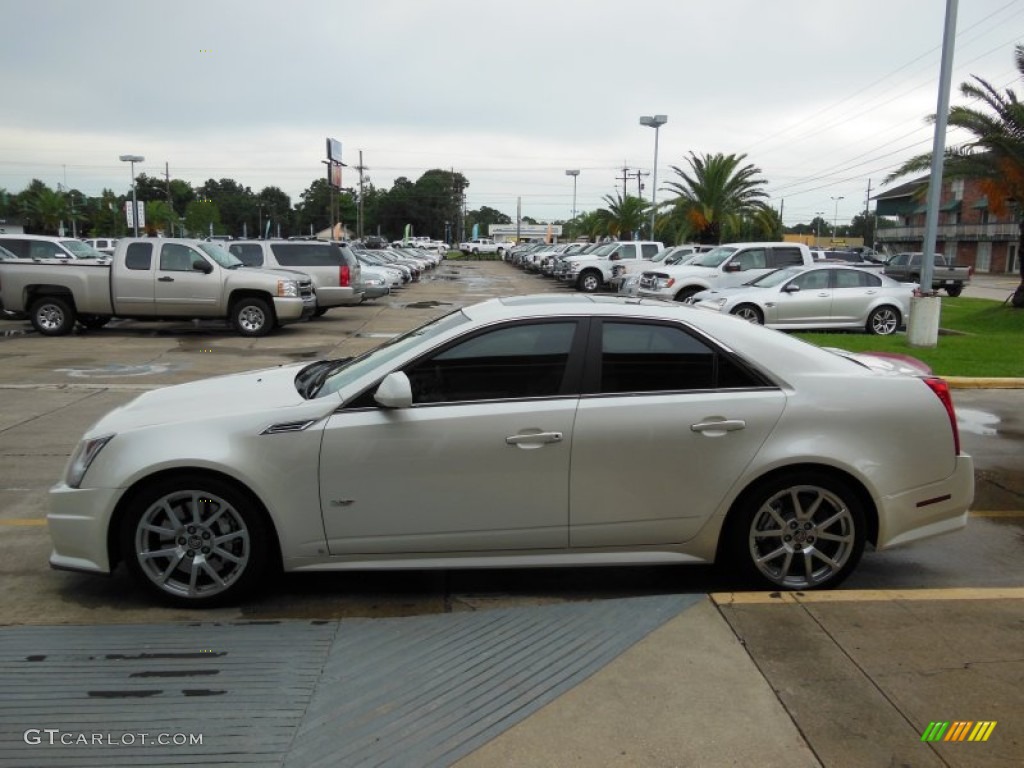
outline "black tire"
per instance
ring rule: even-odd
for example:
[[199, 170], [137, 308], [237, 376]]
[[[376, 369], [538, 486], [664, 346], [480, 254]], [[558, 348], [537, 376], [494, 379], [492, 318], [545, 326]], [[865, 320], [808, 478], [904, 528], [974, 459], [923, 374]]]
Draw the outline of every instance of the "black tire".
[[318, 307], [314, 310], [313, 317], [318, 318], [323, 316], [329, 309], [325, 307]]
[[949, 297], [956, 297], [960, 296], [963, 290], [963, 284], [956, 284], [958, 285], [946, 286], [945, 290]]
[[76, 314], [73, 304], [66, 298], [58, 296], [39, 298], [33, 302], [29, 312], [30, 320], [34, 328], [41, 334], [49, 336], [61, 336], [72, 332], [76, 319]]
[[869, 334], [884, 336], [895, 334], [901, 325], [902, 321], [901, 313], [896, 307], [888, 306], [883, 306], [877, 308], [871, 312], [866, 323], [865, 329]]
[[764, 325], [764, 315], [760, 308], [751, 304], [742, 304], [733, 309], [730, 314], [731, 314], [754, 324]]
[[865, 511], [860, 497], [841, 479], [823, 471], [807, 470], [783, 474], [754, 486], [741, 496], [730, 513], [723, 540], [728, 562], [751, 580], [766, 588], [795, 590], [828, 589], [838, 586], [855, 568], [863, 552], [866, 536]]
[[[271, 535], [261, 511], [253, 499], [233, 485], [218, 478], [195, 474], [183, 474], [164, 478], [149, 484], [129, 500], [119, 533], [122, 556], [131, 574], [144, 588], [169, 604], [198, 608], [208, 608], [236, 602], [255, 587], [269, 571], [272, 562]], [[172, 529], [174, 534], [161, 533]]]
[[235, 302], [231, 310], [231, 320], [232, 324], [240, 335], [248, 337], [262, 337], [270, 333], [276, 325], [276, 320], [270, 305], [267, 300], [257, 297], [245, 297]]
[[586, 293], [593, 293], [600, 289], [603, 283], [601, 274], [595, 270], [586, 270], [578, 276], [576, 286], [577, 290]]
[[112, 318], [110, 316], [94, 315], [81, 315], [77, 318], [77, 322], [84, 327], [88, 329], [98, 329], [103, 327], [109, 323]]
[[689, 286], [682, 289], [675, 295], [674, 300], [677, 302], [684, 302], [702, 290], [702, 288], [691, 286]]

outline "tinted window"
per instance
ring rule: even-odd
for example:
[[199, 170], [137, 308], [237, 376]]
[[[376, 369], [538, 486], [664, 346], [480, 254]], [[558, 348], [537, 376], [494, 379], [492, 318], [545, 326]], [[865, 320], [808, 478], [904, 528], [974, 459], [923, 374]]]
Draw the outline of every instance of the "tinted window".
[[271, 249], [279, 265], [286, 267], [340, 266], [346, 263], [339, 248], [335, 245], [326, 243], [306, 242], [293, 242], [289, 243], [276, 243], [271, 245]]
[[793, 265], [799, 265], [804, 263], [802, 253], [799, 248], [781, 247], [772, 249], [771, 258], [771, 266], [776, 267], [781, 267]]
[[189, 247], [178, 243], [170, 243], [162, 245], [160, 256], [160, 270], [165, 271], [192, 271], [192, 266], [193, 258], [202, 258]]
[[261, 245], [249, 243], [247, 244], [233, 244], [229, 246], [228, 250], [247, 266], [254, 267], [258, 267], [262, 266], [264, 262], [263, 249]]
[[577, 323], [573, 321], [524, 324], [503, 327], [482, 333], [415, 364], [405, 371], [411, 381], [414, 403], [458, 402], [492, 399], [516, 399], [552, 396], [560, 394]]
[[130, 270], [150, 270], [152, 261], [153, 243], [136, 242], [128, 245], [126, 250], [125, 263], [126, 268]]
[[763, 269], [767, 266], [765, 249], [760, 248], [758, 249], [749, 249], [743, 250], [738, 253], [731, 259], [730, 264], [738, 265], [740, 271], [746, 271], [752, 269]]
[[803, 291], [808, 290], [820, 290], [829, 288], [830, 278], [830, 273], [826, 270], [815, 270], [809, 272], [803, 273], [792, 280], [789, 284], [793, 286], [798, 287]]
[[602, 327], [599, 392], [608, 394], [670, 391], [760, 386], [761, 382], [742, 369], [717, 350], [677, 326], [636, 322], [614, 322], [604, 321]]
[[642, 244], [641, 247], [642, 255], [641, 253], [641, 258], [646, 259], [650, 259], [658, 252], [659, 248], [657, 244], [650, 243], [652, 244]]
[[17, 239], [5, 239], [0, 240], [0, 244], [20, 258], [29, 258], [29, 241]]
[[863, 270], [843, 269], [841, 270], [835, 270], [835, 287], [840, 288], [881, 287], [881, 279], [876, 275]]
[[29, 256], [34, 259], [38, 259], [56, 258], [67, 259], [68, 255], [53, 242], [33, 240], [29, 241], [30, 247]]

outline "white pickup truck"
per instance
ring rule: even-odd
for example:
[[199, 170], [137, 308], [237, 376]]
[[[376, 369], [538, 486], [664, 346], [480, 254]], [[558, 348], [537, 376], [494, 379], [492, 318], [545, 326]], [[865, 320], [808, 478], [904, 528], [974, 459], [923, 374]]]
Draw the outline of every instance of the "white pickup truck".
[[700, 255], [684, 264], [656, 268], [643, 272], [640, 279], [638, 294], [642, 297], [650, 297], [683, 301], [702, 290], [740, 285], [778, 268], [797, 265], [813, 266], [815, 262], [809, 249], [805, 244], [784, 242], [756, 242], [721, 245]]
[[592, 252], [567, 258], [567, 271], [562, 278], [574, 284], [579, 291], [592, 292], [610, 284], [617, 267], [651, 258], [665, 248], [661, 241], [618, 241], [610, 243]]
[[175, 320], [201, 318], [228, 319], [242, 336], [263, 336], [281, 324], [311, 316], [317, 307], [310, 277], [300, 272], [249, 268], [218, 244], [188, 239], [164, 238], [129, 238], [118, 241], [111, 262], [83, 260], [76, 263], [54, 259], [0, 261], [0, 299], [5, 309], [28, 313], [32, 325], [42, 335], [57, 336], [71, 333], [76, 322], [87, 328], [99, 328], [115, 317], [144, 320]]
[[464, 254], [468, 255], [491, 254], [496, 254], [502, 257], [506, 251], [511, 248], [511, 244], [507, 243], [498, 243], [489, 238], [478, 238], [466, 242], [460, 243], [459, 250]]

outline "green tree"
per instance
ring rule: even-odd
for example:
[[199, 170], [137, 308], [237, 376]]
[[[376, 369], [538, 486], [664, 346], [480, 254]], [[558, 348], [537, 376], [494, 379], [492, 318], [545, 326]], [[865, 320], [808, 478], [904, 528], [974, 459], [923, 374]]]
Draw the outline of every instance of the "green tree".
[[267, 222], [270, 222], [270, 235], [275, 237], [280, 224], [281, 235], [285, 237], [291, 235], [292, 219], [292, 206], [290, 198], [283, 190], [275, 186], [269, 186], [262, 189], [256, 196], [256, 213], [257, 223], [262, 222], [262, 228], [258, 229], [261, 237], [266, 233]]
[[735, 227], [739, 217], [753, 215], [766, 207], [767, 193], [761, 188], [768, 182], [760, 177], [761, 169], [751, 164], [744, 164], [747, 155], [706, 154], [699, 156], [691, 152], [687, 159], [689, 170], [671, 166], [681, 181], [669, 181], [666, 187], [677, 195], [664, 205], [671, 210], [670, 217], [682, 217], [701, 244], [716, 244], [722, 241], [722, 235], [730, 223]]
[[[990, 210], [998, 216], [1011, 206], [1015, 208], [1019, 226], [1018, 253], [1022, 254], [1020, 261], [1021, 282], [1014, 294], [1013, 306], [1024, 309], [1024, 218], [1020, 215], [1024, 204], [1024, 105], [1013, 90], [1008, 88], [1003, 93], [981, 77], [973, 76], [973, 82], [961, 83], [960, 92], [964, 97], [979, 102], [987, 109], [961, 105], [951, 107], [948, 114], [948, 125], [968, 133], [970, 138], [962, 144], [944, 149], [944, 179], [973, 179], [979, 181], [988, 199]], [[931, 163], [931, 154], [923, 154], [910, 159], [888, 177], [887, 182], [909, 174], [929, 170]], [[1024, 81], [1024, 45], [1018, 43], [1013, 51], [1018, 74]], [[935, 121], [934, 114], [928, 120]]]
[[225, 234], [220, 218], [220, 214], [217, 205], [210, 200], [198, 199], [188, 204], [185, 214], [185, 227], [191, 237], [203, 237], [213, 234]]
[[300, 194], [301, 201], [296, 205], [296, 221], [299, 233], [305, 235], [312, 231], [314, 234], [330, 227], [333, 219], [351, 230], [355, 230], [356, 218], [356, 204], [354, 196], [348, 191], [337, 191], [333, 193], [337, 217], [332, 216], [331, 204], [332, 196], [331, 187], [325, 178], [318, 178], [311, 183], [309, 187]]
[[495, 209], [488, 206], [482, 206], [480, 209], [467, 212], [465, 219], [465, 226], [467, 231], [471, 232], [474, 224], [479, 225], [479, 230], [482, 236], [487, 236], [489, 226], [493, 224], [511, 224], [512, 220], [509, 216]]
[[68, 201], [64, 194], [50, 188], [34, 179], [33, 185], [38, 184], [42, 186], [31, 186], [28, 194], [23, 197], [22, 211], [27, 223], [34, 229], [39, 229], [42, 234], [58, 234], [60, 223], [68, 220]]
[[164, 200], [159, 199], [146, 202], [145, 207], [145, 228], [148, 235], [155, 236], [160, 232], [165, 236], [173, 236], [180, 225], [180, 220], [172, 207]]
[[432, 169], [427, 171], [416, 180], [413, 190], [413, 199], [412, 222], [417, 234], [439, 239], [443, 239], [447, 230], [454, 228], [458, 218], [463, 192], [469, 185], [463, 174], [439, 169]]
[[607, 194], [603, 199], [607, 206], [596, 211], [597, 218], [600, 223], [601, 233], [613, 236], [619, 239], [634, 239], [634, 235], [640, 232], [647, 219], [649, 208], [649, 204], [641, 198], [628, 195], [624, 198], [616, 192], [615, 198]]
[[752, 236], [754, 240], [773, 241], [781, 241], [783, 237], [783, 224], [780, 214], [775, 208], [765, 207], [754, 212], [751, 218], [752, 230]]

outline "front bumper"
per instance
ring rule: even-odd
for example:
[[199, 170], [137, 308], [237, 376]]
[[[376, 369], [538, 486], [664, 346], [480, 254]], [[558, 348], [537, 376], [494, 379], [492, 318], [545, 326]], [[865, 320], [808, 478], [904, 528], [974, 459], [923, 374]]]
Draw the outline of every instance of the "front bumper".
[[110, 518], [123, 490], [119, 489], [76, 489], [60, 483], [50, 488], [50, 511], [47, 517], [49, 532], [53, 546], [49, 561], [52, 568], [105, 574], [111, 571], [107, 539]]
[[317, 302], [314, 296], [300, 298], [286, 297], [274, 297], [274, 304], [275, 315], [279, 323], [283, 324], [298, 321], [312, 316], [316, 310]]

